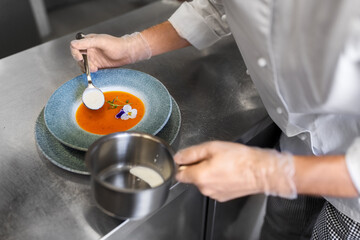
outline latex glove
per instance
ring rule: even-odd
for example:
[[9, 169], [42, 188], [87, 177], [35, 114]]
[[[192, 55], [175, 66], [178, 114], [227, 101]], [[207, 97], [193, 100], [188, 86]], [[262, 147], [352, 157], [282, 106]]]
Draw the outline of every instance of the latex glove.
[[120, 38], [105, 34], [87, 34], [84, 39], [71, 41], [70, 46], [71, 53], [73, 57], [79, 64], [84, 72], [82, 52], [88, 54], [90, 72], [94, 72], [103, 68], [113, 68], [151, 58], [152, 52], [148, 43], [141, 33], [137, 32], [130, 35], [125, 35]]
[[288, 153], [280, 153], [271, 149], [262, 149], [229, 142], [213, 141], [190, 147], [179, 151], [174, 157], [176, 164], [183, 165], [193, 164], [188, 166], [181, 166], [176, 176], [177, 180], [181, 182], [195, 184], [203, 194], [221, 202], [247, 195], [261, 193], [288, 198], [296, 198], [297, 196], [295, 184], [293, 178], [295, 170], [292, 155]]

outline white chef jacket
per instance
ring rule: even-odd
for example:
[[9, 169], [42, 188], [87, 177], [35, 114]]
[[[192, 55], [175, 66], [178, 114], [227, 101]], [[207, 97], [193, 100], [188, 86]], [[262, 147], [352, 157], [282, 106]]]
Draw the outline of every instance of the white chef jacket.
[[[281, 149], [297, 154], [309, 155], [345, 154], [348, 170], [356, 188], [360, 193], [360, 0], [354, 0], [213, 0], [195, 0], [191, 2], [184, 2], [169, 20], [179, 34], [198, 49], [206, 48], [232, 32], [253, 81], [270, 116], [283, 132], [280, 142]], [[354, 220], [360, 223], [360, 198], [327, 198], [338, 210]]]

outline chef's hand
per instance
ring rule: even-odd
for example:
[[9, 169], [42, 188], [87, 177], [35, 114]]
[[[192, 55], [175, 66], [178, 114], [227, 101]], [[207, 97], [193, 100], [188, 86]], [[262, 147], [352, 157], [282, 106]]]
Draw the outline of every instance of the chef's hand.
[[151, 58], [152, 54], [151, 49], [146, 39], [138, 32], [129, 35], [125, 35], [121, 37], [116, 37], [105, 34], [87, 34], [84, 39], [71, 41], [70, 46], [72, 56], [78, 62], [83, 72], [84, 70], [82, 53], [88, 54], [90, 72], [94, 72], [103, 68], [113, 68]]
[[195, 184], [201, 192], [201, 193], [214, 199], [221, 202], [247, 195], [261, 193], [289, 198], [296, 198], [297, 194], [295, 184], [293, 179], [294, 171], [293, 156], [287, 153], [280, 153], [274, 150], [251, 147], [236, 143], [216, 141], [208, 142], [181, 150], [175, 155], [175, 162], [181, 166], [176, 176], [177, 180], [181, 182]]

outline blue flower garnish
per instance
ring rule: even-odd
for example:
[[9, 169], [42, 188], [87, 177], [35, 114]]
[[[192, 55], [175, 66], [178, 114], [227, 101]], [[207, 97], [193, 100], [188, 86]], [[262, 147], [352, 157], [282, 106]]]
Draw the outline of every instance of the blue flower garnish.
[[115, 117], [118, 119], [121, 118], [123, 120], [128, 120], [130, 118], [132, 119], [136, 117], [137, 113], [137, 109], [132, 109], [132, 107], [131, 106], [127, 104], [128, 105], [124, 105], [124, 106], [120, 111]]

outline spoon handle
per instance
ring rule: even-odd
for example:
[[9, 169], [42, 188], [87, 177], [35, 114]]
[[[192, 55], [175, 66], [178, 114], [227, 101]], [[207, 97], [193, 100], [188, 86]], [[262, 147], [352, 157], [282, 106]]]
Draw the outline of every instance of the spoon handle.
[[88, 59], [86, 54], [83, 54], [84, 64], [85, 72], [87, 76], [88, 82], [90, 83], [92, 82], [90, 74], [90, 72], [88, 63]]
[[[84, 62], [84, 64], [85, 72], [87, 76], [88, 84], [92, 84], [92, 80], [91, 79], [89, 66], [88, 61], [87, 55], [86, 54], [82, 54]], [[78, 32], [76, 35], [76, 39], [79, 40], [79, 39], [83, 39], [85, 36], [82, 32]]]

